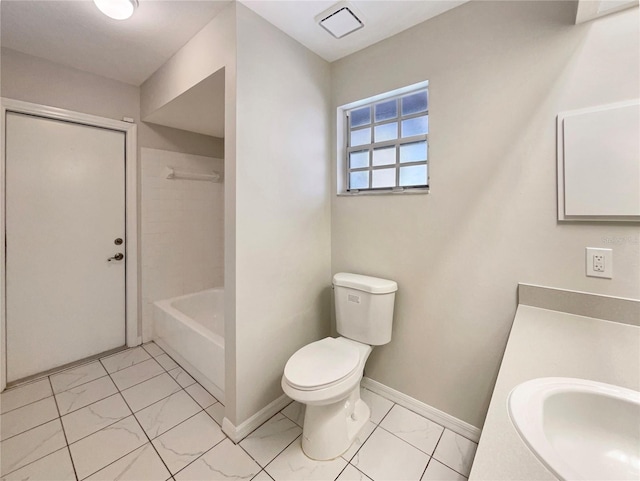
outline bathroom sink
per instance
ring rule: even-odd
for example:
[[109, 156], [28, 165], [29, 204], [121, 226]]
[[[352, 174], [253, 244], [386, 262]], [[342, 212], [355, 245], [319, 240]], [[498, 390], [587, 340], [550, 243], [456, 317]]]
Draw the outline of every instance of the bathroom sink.
[[555, 475], [562, 480], [640, 480], [640, 393], [629, 389], [603, 383], [573, 378], [550, 377], [530, 380], [515, 387], [509, 395], [508, 410], [510, 418], [521, 438], [538, 459]]

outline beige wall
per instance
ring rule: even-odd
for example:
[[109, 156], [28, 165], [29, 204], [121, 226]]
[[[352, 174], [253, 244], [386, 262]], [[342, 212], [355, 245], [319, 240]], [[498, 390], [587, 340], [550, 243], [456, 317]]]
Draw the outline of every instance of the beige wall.
[[[557, 112], [639, 97], [639, 56], [638, 7], [579, 26], [573, 25], [575, 2], [480, 2], [467, 4], [332, 64], [333, 107], [424, 80], [430, 81], [430, 195], [332, 197], [332, 270], [374, 275], [399, 281], [392, 343], [374, 350], [366, 369], [367, 376], [481, 428], [515, 311], [517, 282], [522, 282], [640, 299], [639, 225], [556, 222], [556, 190], [555, 119]], [[584, 260], [586, 247], [613, 247], [614, 280], [586, 278]]]
[[140, 88], [79, 70], [57, 64], [46, 60], [9, 49], [1, 48], [1, 95], [8, 98], [57, 107], [104, 117], [120, 120], [124, 117], [133, 118], [138, 125], [138, 146], [223, 158], [224, 154], [223, 139], [157, 125], [140, 122]]
[[235, 390], [236, 410], [229, 419], [237, 426], [282, 394], [280, 382], [286, 361], [298, 348], [328, 333], [330, 316], [330, 175], [329, 64], [242, 5], [237, 3], [237, 123], [243, 127], [237, 132], [236, 227], [236, 380], [233, 386], [227, 385]]
[[[142, 119], [146, 117], [215, 72], [234, 63], [235, 51], [235, 4], [230, 4], [217, 15], [183, 47], [141, 85], [141, 103]], [[231, 79], [228, 71], [224, 77], [227, 84]]]
[[1, 93], [3, 97], [67, 109], [79, 112], [120, 120], [124, 117], [139, 119], [140, 101], [138, 87], [57, 64], [46, 60], [9, 49], [1, 48]]

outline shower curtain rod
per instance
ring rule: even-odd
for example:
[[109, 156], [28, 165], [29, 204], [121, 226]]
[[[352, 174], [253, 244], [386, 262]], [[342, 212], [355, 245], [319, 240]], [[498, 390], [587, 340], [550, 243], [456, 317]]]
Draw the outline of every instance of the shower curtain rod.
[[167, 179], [175, 179], [196, 180], [216, 182], [221, 182], [221, 176], [218, 172], [214, 172], [211, 174], [199, 173], [176, 170], [171, 167], [166, 167], [165, 172]]

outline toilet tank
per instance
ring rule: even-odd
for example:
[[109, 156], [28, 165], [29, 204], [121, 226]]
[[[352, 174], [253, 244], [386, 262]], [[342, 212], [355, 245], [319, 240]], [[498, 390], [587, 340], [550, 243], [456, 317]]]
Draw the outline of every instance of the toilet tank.
[[382, 345], [388, 343], [391, 339], [395, 293], [397, 289], [397, 283], [393, 281], [374, 277], [347, 273], [337, 273], [333, 278], [337, 331], [342, 336], [369, 345]]

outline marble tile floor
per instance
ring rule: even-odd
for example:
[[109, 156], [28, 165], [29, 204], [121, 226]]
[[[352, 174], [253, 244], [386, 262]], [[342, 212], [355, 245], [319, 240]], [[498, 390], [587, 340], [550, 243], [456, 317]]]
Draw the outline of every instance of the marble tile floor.
[[349, 450], [337, 459], [321, 462], [311, 460], [303, 454], [300, 446], [304, 407], [294, 401], [235, 446], [220, 429], [225, 408], [153, 342], [6, 390], [0, 397], [0, 480], [86, 480], [161, 481], [246, 480], [267, 481], [340, 480], [402, 481], [465, 480], [470, 471], [477, 444], [366, 389], [362, 389], [362, 397], [372, 409], [371, 420]]

